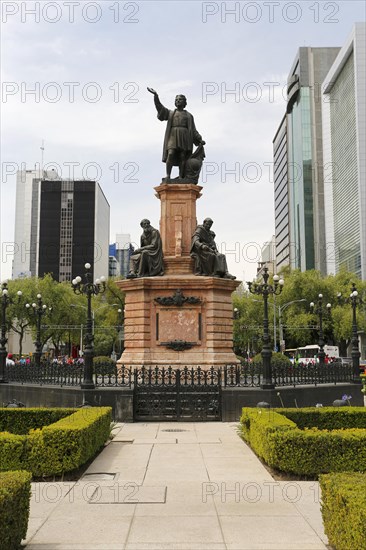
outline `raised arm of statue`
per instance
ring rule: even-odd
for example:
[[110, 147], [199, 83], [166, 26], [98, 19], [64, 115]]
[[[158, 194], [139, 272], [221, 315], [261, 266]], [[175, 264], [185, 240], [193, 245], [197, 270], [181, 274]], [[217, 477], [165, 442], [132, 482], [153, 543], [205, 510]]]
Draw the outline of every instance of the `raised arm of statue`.
[[157, 112], [159, 120], [168, 120], [169, 113], [169, 109], [168, 109], [161, 104], [158, 94], [153, 88], [147, 87], [147, 90], [154, 95], [154, 102]]

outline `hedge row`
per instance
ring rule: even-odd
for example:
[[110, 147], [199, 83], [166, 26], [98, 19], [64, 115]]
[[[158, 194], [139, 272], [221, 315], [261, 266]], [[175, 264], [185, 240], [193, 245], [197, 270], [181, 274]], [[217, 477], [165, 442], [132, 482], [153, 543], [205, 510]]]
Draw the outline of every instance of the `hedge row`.
[[54, 423], [60, 419], [70, 415], [76, 409], [58, 408], [0, 408], [0, 432], [4, 431], [20, 435], [27, 434], [30, 429], [37, 429]]
[[362, 407], [343, 407], [339, 408], [329, 407], [324, 407], [318, 408], [311, 407], [302, 409], [292, 408], [273, 409], [278, 413], [281, 414], [296, 423], [297, 427], [301, 429], [316, 427], [319, 429], [328, 429], [326, 430], [355, 428], [366, 429], [366, 408]]
[[339, 474], [328, 474], [320, 476], [320, 484], [322, 495], [322, 514], [325, 531], [329, 539], [329, 543], [338, 550], [366, 550], [366, 474], [350, 473]]
[[301, 475], [313, 476], [322, 473], [346, 471], [366, 471], [366, 430], [354, 428], [328, 431], [315, 428], [301, 430], [296, 426], [295, 422], [273, 410], [244, 408], [241, 419], [243, 436], [253, 449], [269, 466], [285, 472]]
[[29, 515], [29, 504], [31, 492], [31, 473], [24, 471], [14, 471], [10, 472], [0, 472], [0, 550], [15, 550], [19, 548], [22, 539], [26, 537]]
[[76, 469], [93, 457], [108, 439], [110, 431], [111, 407], [101, 407], [99, 408], [84, 408], [42, 429], [31, 430], [29, 435], [17, 435], [6, 433], [0, 433], [0, 466], [2, 470], [12, 470], [20, 468], [31, 471], [34, 476], [51, 475], [56, 475]]

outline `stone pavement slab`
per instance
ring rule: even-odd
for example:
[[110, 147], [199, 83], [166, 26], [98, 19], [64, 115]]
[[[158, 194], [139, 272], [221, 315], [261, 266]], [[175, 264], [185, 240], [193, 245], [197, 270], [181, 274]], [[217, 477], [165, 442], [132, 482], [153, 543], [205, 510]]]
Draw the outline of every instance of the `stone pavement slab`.
[[321, 520], [319, 486], [316, 482], [276, 481], [237, 433], [237, 423], [207, 423], [155, 423], [119, 424], [114, 429], [115, 438], [96, 458], [79, 481], [67, 483], [34, 483], [26, 545], [27, 550], [265, 550], [326, 550], [327, 541]]

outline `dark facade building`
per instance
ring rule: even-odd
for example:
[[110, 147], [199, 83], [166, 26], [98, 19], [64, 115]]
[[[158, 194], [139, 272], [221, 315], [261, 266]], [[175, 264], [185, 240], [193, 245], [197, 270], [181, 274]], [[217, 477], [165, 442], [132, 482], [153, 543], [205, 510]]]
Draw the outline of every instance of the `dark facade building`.
[[[103, 275], [108, 276], [109, 209], [109, 205], [98, 183], [94, 181], [74, 181], [54, 179], [24, 178], [25, 185], [30, 184], [32, 188], [30, 204], [30, 210], [31, 230], [23, 225], [25, 238], [29, 237], [29, 249], [31, 253], [20, 257], [21, 263], [19, 268], [19, 258], [15, 258], [13, 266], [13, 278], [20, 276], [18, 272], [41, 277], [49, 272], [56, 281], [70, 281], [78, 275], [82, 275], [85, 271], [84, 264], [90, 262], [94, 279]], [[17, 212], [23, 210], [18, 204], [24, 193], [18, 193], [17, 187]], [[22, 243], [22, 237], [16, 229], [16, 238]]]

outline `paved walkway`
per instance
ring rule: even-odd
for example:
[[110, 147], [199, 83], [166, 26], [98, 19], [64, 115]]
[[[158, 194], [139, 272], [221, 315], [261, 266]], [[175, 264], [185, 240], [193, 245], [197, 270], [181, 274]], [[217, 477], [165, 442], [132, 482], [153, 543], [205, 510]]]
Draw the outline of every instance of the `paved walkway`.
[[229, 423], [135, 423], [117, 425], [114, 430], [115, 438], [92, 463], [80, 481], [66, 483], [34, 483], [28, 532], [26, 550], [272, 550], [326, 550], [327, 540], [323, 532], [317, 482], [276, 482], [248, 447], [237, 435], [238, 424]]

